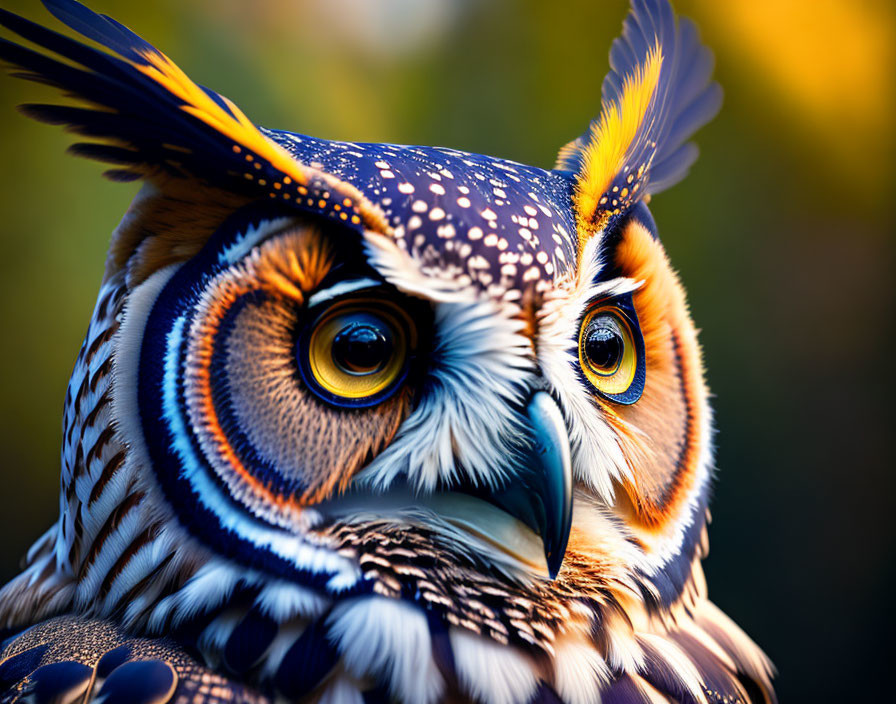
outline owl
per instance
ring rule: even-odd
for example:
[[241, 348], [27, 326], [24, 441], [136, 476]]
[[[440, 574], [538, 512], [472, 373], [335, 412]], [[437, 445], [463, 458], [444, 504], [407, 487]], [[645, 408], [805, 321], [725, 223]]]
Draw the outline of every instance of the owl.
[[170, 59], [122, 25], [71, 0], [44, 0], [51, 13], [90, 42], [82, 43], [3, 10], [0, 24], [26, 44], [1, 41], [0, 57], [22, 77], [59, 88], [77, 103], [25, 105], [24, 113], [87, 138], [71, 151], [112, 165], [108, 177], [143, 184], [111, 239], [100, 293], [64, 399], [59, 518], [28, 552], [21, 572], [0, 591], [0, 678], [4, 702], [305, 702], [494, 703], [773, 702], [772, 666], [758, 647], [708, 599], [702, 571], [712, 464], [712, 420], [698, 342], [682, 287], [667, 258], [647, 203], [683, 177], [697, 154], [689, 138], [719, 110], [721, 92], [710, 76], [713, 61], [691, 22], [676, 18], [666, 0], [636, 0], [611, 50], [600, 115], [544, 169], [447, 148], [330, 141], [256, 126], [228, 99], [191, 81]]

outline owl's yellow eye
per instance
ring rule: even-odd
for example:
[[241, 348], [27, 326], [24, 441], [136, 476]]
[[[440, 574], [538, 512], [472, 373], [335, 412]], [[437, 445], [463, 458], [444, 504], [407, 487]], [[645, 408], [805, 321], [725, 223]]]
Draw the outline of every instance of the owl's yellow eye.
[[325, 399], [339, 405], [368, 406], [381, 401], [406, 375], [409, 357], [416, 343], [413, 325], [404, 312], [388, 301], [343, 301], [329, 308], [316, 319], [310, 328], [310, 333], [299, 340], [298, 356], [303, 377], [310, 388]]
[[630, 404], [638, 400], [643, 390], [644, 376], [643, 344], [639, 332], [627, 314], [618, 305], [598, 305], [588, 312], [582, 322], [579, 335], [579, 356], [581, 369], [589, 383], [604, 396], [619, 403]]

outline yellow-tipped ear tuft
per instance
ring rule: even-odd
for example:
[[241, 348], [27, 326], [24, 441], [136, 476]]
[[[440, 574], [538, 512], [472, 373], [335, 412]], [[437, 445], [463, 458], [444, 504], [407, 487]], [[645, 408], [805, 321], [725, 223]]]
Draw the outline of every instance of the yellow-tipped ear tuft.
[[203, 122], [217, 132], [235, 142], [234, 150], [241, 149], [266, 161], [282, 175], [289, 176], [296, 185], [308, 184], [308, 173], [281, 147], [264, 136], [250, 119], [231, 101], [223, 96], [218, 96], [220, 103], [195, 83], [172, 61], [164, 54], [156, 50], [139, 50], [139, 54], [145, 62], [132, 61], [133, 66], [182, 102], [180, 109]]
[[677, 19], [668, 0], [631, 0], [631, 10], [624, 22], [622, 33], [613, 43], [610, 53], [610, 69], [602, 84], [602, 113], [584, 134], [562, 147], [554, 169], [574, 180], [574, 196], [580, 257], [591, 237], [612, 228], [636, 204], [680, 181], [698, 155], [696, 146], [687, 140], [716, 114], [721, 104], [721, 88], [711, 80], [713, 61], [712, 53], [701, 44], [696, 26], [685, 18]]
[[[649, 167], [649, 163], [627, 166], [634, 171], [629, 184], [623, 188], [626, 192], [616, 199], [614, 208], [611, 194], [607, 193], [615, 177], [626, 168], [627, 157], [638, 135], [644, 133], [644, 121], [658, 84], [663, 59], [660, 46], [656, 44], [648, 53], [644, 62], [624, 79], [620, 101], [604, 105], [600, 119], [591, 125], [590, 139], [584, 150], [582, 168], [577, 182], [575, 199], [580, 232], [600, 230], [614, 210], [618, 213], [620, 203], [639, 186], [638, 181]], [[598, 210], [602, 216], [595, 222]]]

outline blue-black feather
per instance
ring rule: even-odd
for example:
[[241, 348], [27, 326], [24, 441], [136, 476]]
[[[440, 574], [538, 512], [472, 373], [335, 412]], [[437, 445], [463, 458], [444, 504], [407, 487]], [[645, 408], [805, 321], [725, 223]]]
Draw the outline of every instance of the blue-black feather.
[[107, 78], [122, 78], [128, 76], [127, 65], [116, 58], [6, 10], [0, 9], [0, 24], [21, 37], [39, 46], [85, 67], [102, 74]]
[[652, 700], [646, 695], [643, 692], [630, 676], [623, 674], [618, 677], [605, 691], [601, 692], [601, 704], [652, 704]]
[[458, 678], [454, 654], [447, 625], [440, 614], [428, 608], [425, 612], [430, 633], [432, 656], [435, 663], [445, 680], [449, 682], [456, 682]]
[[[136, 65], [147, 64], [145, 56], [158, 53], [153, 47], [118, 22], [95, 13], [79, 3], [68, 0], [48, 0], [45, 4], [56, 17], [85, 36], [116, 52], [120, 58], [91, 47], [5, 10], [0, 10], [0, 25], [47, 51], [69, 60], [63, 61], [0, 38], [0, 60], [25, 70], [16, 76], [52, 85], [88, 102], [92, 107], [77, 108], [45, 105], [24, 107], [26, 114], [40, 120], [69, 126], [72, 131], [98, 139], [110, 139], [127, 144], [135, 152], [129, 162], [136, 170], [159, 167], [170, 172], [197, 176], [209, 182], [243, 191], [252, 187], [239, 177], [244, 169], [243, 162], [231, 149], [232, 141], [204, 122], [182, 110], [183, 102], [162, 85], [140, 71]], [[101, 160], [114, 152], [79, 148], [78, 153]], [[233, 116], [227, 101], [213, 91], [202, 88], [215, 102]]]
[[277, 634], [278, 626], [274, 620], [254, 610], [250, 610], [240, 623], [236, 626], [225, 644], [224, 655], [224, 660], [229, 670], [237, 675], [245, 675], [261, 658]]
[[75, 0], [42, 0], [44, 5], [56, 18], [82, 35], [93, 40], [120, 55], [133, 61], [145, 61], [140, 52], [155, 52], [154, 47], [123, 25], [107, 16], [98, 14]]
[[684, 631], [679, 630], [670, 634], [671, 639], [688, 654], [688, 658], [695, 667], [700, 675], [704, 688], [716, 693], [718, 701], [749, 701], [762, 702], [763, 698], [753, 699], [748, 697], [739, 680], [736, 672], [732, 672], [717, 655], [709, 651], [704, 645], [691, 635]]
[[109, 704], [156, 704], [169, 701], [177, 680], [176, 673], [170, 664], [161, 660], [130, 661], [113, 670], [97, 692], [97, 700]]
[[651, 642], [647, 640], [641, 640], [640, 643], [645, 660], [641, 673], [642, 677], [657, 690], [679, 704], [701, 704], [687, 688], [683, 686], [682, 680], [675, 668], [663, 654], [657, 651]]
[[541, 682], [535, 692], [529, 700], [529, 704], [563, 704], [563, 702], [554, 689], [544, 682]]
[[395, 700], [390, 694], [388, 686], [385, 682], [377, 682], [374, 687], [363, 692], [362, 697], [364, 704], [390, 704]]
[[86, 689], [92, 676], [92, 668], [76, 661], [63, 661], [43, 665], [29, 675], [28, 679], [29, 701], [35, 704], [51, 704], [72, 701]]
[[5, 688], [17, 682], [27, 676], [37, 668], [49, 646], [45, 644], [33, 647], [9, 657], [0, 664], [0, 688]]
[[284, 656], [274, 679], [275, 686], [281, 694], [291, 698], [300, 698], [315, 688], [334, 668], [339, 658], [338, 653], [329, 641], [323, 619], [311, 623]]
[[101, 657], [96, 666], [96, 678], [104, 680], [110, 676], [114, 670], [126, 663], [131, 657], [133, 648], [130, 645], [124, 644], [107, 651]]

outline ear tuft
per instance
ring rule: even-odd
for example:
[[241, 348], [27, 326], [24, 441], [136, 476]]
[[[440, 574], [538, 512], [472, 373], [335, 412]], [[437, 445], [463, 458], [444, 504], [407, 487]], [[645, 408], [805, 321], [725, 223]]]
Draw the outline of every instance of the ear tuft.
[[710, 51], [701, 44], [694, 24], [685, 18], [677, 22], [668, 0], [633, 0], [631, 12], [625, 20], [622, 35], [614, 41], [610, 54], [611, 69], [604, 81], [602, 91], [602, 113], [586, 133], [560, 149], [555, 169], [573, 176], [576, 184], [574, 201], [577, 215], [581, 252], [590, 237], [604, 230], [637, 203], [681, 180], [697, 156], [696, 146], [685, 141], [716, 114], [721, 104], [721, 88], [710, 80], [714, 60]]
[[355, 229], [390, 232], [383, 213], [350, 184], [299, 162], [226, 98], [195, 83], [166, 56], [115, 20], [95, 13], [75, 0], [44, 0], [51, 14], [102, 47], [92, 47], [0, 8], [0, 26], [37, 46], [37, 50], [0, 38], [0, 60], [14, 67], [13, 76], [54, 86], [79, 103], [75, 105], [23, 105], [23, 112], [34, 119], [63, 126], [90, 141], [74, 145], [72, 153], [114, 165], [105, 175], [116, 181], [146, 180], [159, 206], [152, 216], [133, 208], [125, 228], [137, 233], [133, 236], [117, 237], [113, 245], [113, 268], [121, 267], [147, 235], [171, 234], [190, 237], [194, 244], [206, 238], [220, 222], [220, 211], [231, 212], [253, 201], [269, 201], [286, 211], [306, 211]]

